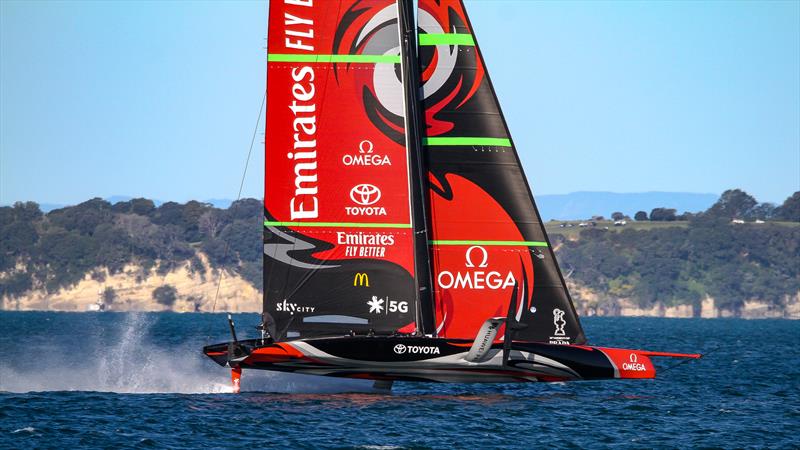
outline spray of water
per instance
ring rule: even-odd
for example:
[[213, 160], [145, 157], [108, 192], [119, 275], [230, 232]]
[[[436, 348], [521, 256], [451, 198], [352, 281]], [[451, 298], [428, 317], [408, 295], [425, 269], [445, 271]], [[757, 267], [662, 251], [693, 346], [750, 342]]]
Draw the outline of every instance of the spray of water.
[[[13, 392], [54, 391], [91, 391], [125, 393], [181, 393], [190, 394], [231, 393], [230, 370], [218, 366], [200, 354], [198, 342], [176, 345], [159, 345], [153, 342], [151, 331], [155, 318], [142, 314], [129, 314], [111, 334], [111, 339], [103, 339], [98, 332], [92, 342], [86, 342], [78, 349], [65, 347], [57, 342], [48, 343], [49, 352], [38, 351], [33, 357], [37, 362], [21, 368], [0, 365], [0, 391]], [[342, 380], [258, 371], [246, 371], [242, 386], [244, 391], [305, 393], [369, 391], [372, 385], [359, 380]]]

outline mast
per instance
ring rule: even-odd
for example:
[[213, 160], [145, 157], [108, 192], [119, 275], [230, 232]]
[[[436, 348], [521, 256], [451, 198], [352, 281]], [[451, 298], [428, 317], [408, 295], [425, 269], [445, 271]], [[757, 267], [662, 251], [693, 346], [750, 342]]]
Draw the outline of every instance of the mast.
[[414, 18], [414, 0], [398, 0], [403, 84], [405, 93], [406, 127], [406, 136], [409, 155], [410, 192], [412, 216], [412, 225], [414, 233], [414, 264], [418, 295], [417, 308], [417, 329], [419, 333], [436, 335], [434, 312], [434, 303], [432, 291], [432, 273], [429, 246], [427, 206], [428, 195], [427, 170], [422, 153], [422, 126], [423, 122], [421, 88], [416, 36], [417, 30]]

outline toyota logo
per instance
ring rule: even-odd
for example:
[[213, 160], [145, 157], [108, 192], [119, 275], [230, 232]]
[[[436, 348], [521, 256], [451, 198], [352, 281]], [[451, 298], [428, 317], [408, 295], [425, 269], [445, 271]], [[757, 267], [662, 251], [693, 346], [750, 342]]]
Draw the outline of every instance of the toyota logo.
[[403, 354], [406, 352], [407, 348], [404, 344], [398, 344], [394, 346], [394, 349], [393, 349], [396, 354]]
[[363, 206], [369, 206], [374, 204], [380, 200], [381, 196], [381, 191], [376, 186], [369, 184], [359, 184], [352, 188], [349, 195], [352, 201], [357, 204]]

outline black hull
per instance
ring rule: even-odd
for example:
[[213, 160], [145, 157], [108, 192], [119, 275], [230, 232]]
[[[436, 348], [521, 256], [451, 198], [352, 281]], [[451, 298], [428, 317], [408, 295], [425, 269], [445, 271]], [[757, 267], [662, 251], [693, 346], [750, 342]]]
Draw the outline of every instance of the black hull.
[[220, 365], [237, 369], [253, 369], [372, 380], [469, 383], [474, 382], [545, 382], [626, 378], [655, 378], [655, 370], [649, 356], [695, 357], [699, 356], [583, 346], [525, 342], [513, 342], [508, 353], [508, 360], [503, 364], [503, 344], [494, 343], [479, 362], [468, 361], [468, 354], [474, 342], [466, 340], [400, 336], [384, 337], [348, 336], [346, 337], [306, 339], [275, 343], [252, 340], [212, 345], [204, 348], [204, 353]]

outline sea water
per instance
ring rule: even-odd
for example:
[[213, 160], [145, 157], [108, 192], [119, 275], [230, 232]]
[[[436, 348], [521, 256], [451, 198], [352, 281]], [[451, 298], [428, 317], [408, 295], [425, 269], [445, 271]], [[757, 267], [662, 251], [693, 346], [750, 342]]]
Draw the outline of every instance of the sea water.
[[[449, 448], [724, 447], [800, 447], [800, 321], [775, 320], [616, 318], [585, 318], [583, 324], [591, 344], [655, 350], [707, 353], [703, 359], [675, 366], [680, 360], [658, 359], [659, 379], [641, 380], [483, 385], [396, 383], [391, 394], [373, 393], [370, 382], [244, 371], [244, 394], [230, 394], [229, 372], [200, 354], [203, 344], [228, 341], [226, 316], [209, 314], [0, 312], [0, 448], [140, 447]], [[235, 315], [239, 337], [254, 337], [258, 315]]]

